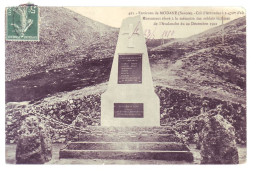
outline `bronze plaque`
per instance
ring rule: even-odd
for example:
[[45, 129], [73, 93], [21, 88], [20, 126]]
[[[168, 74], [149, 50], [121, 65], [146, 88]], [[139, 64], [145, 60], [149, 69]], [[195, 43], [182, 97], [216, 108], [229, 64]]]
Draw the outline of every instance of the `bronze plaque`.
[[140, 54], [136, 54], [138, 55], [119, 55], [118, 68], [118, 84], [141, 84], [142, 82], [142, 55]]
[[117, 118], [143, 118], [143, 103], [114, 103], [114, 117]]

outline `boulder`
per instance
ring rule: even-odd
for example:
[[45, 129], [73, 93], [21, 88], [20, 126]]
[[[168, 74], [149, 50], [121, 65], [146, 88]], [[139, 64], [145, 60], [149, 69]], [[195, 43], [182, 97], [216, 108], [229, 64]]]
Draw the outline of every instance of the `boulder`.
[[205, 124], [200, 134], [201, 138], [201, 164], [238, 164], [239, 162], [238, 150], [237, 150], [235, 138], [235, 130], [233, 126], [219, 114], [212, 116], [208, 116], [204, 119], [205, 123]]
[[44, 123], [39, 120], [36, 116], [30, 115], [25, 118], [22, 122], [19, 132], [19, 136], [17, 145], [16, 150], [16, 163], [19, 164], [42, 164], [51, 160], [52, 156], [52, 147], [51, 140], [49, 136], [49, 133]]

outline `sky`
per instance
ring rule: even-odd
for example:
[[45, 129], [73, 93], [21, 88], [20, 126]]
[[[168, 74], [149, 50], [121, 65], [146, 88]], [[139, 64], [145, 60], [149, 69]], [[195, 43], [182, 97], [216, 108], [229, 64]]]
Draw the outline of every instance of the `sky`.
[[[123, 19], [132, 16], [140, 15], [142, 19], [142, 23], [144, 32], [146, 37], [151, 37], [151, 32], [153, 38], [183, 38], [188, 37], [192, 35], [197, 34], [209, 29], [230, 21], [240, 17], [245, 16], [245, 10], [240, 7], [197, 7], [193, 8], [189, 7], [65, 7], [75, 12], [92, 19], [113, 27], [120, 28], [121, 23]], [[224, 20], [220, 19], [223, 15]], [[157, 25], [154, 25], [156, 21]]]

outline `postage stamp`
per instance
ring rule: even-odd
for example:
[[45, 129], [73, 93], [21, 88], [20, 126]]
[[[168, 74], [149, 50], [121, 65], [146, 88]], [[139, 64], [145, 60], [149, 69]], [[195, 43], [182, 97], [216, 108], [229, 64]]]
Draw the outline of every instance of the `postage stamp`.
[[33, 5], [22, 5], [24, 6], [12, 7], [7, 7], [6, 10], [6, 40], [13, 41], [38, 41], [39, 39], [39, 11], [37, 6]]

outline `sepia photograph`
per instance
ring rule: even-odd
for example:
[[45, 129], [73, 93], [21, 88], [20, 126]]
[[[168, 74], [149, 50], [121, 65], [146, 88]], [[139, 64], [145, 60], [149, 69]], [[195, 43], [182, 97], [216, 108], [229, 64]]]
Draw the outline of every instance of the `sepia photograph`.
[[247, 160], [247, 65], [247, 27], [246, 10], [242, 7], [173, 7], [134, 7], [40, 6], [28, 2], [27, 4], [5, 7], [5, 164], [96, 164], [122, 164], [126, 165], [139, 164], [173, 164], [189, 165], [218, 164], [245, 164]]

